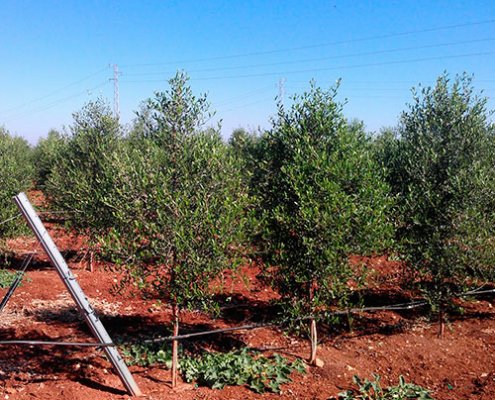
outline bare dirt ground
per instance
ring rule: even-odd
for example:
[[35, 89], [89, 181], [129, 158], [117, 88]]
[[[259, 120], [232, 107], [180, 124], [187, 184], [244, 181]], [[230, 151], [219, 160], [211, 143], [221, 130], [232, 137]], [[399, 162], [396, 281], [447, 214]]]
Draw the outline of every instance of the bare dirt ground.
[[[294, 382], [284, 386], [282, 394], [256, 394], [244, 387], [228, 387], [222, 390], [212, 390], [181, 382], [177, 388], [171, 389], [169, 371], [159, 367], [130, 367], [146, 399], [327, 399], [352, 386], [352, 376], [370, 377], [372, 373], [380, 374], [383, 384], [396, 383], [400, 374], [407, 380], [428, 388], [435, 399], [495, 399], [495, 312], [491, 296], [471, 302], [462, 301], [463, 313], [450, 318], [444, 337], [437, 338], [437, 325], [429, 321], [423, 310], [401, 311], [383, 311], [357, 315], [352, 333], [342, 327], [331, 327], [322, 330], [319, 356], [325, 364], [320, 368], [309, 368], [306, 375], [293, 374]], [[0, 399], [69, 399], [100, 400], [129, 398], [101, 350], [66, 347], [17, 346], [0, 346]], [[0, 317], [0, 340], [29, 338], [43, 340], [92, 341], [89, 331], [79, 317], [71, 300], [58, 276], [33, 238], [23, 237], [9, 241], [9, 247], [15, 252], [18, 266], [26, 252], [36, 250], [37, 254], [27, 273], [27, 280], [19, 287]], [[112, 337], [145, 337], [169, 333], [170, 309], [153, 301], [115, 293], [112, 289], [119, 276], [105, 269], [101, 263], [95, 262], [93, 273], [88, 270], [88, 257], [84, 258], [85, 240], [48, 223], [53, 237]], [[268, 302], [276, 296], [257, 279], [258, 269], [254, 264], [243, 267], [245, 278], [232, 279], [227, 288], [233, 303], [243, 305], [225, 312], [221, 318], [213, 320], [199, 312], [184, 313], [182, 333], [238, 325], [267, 318], [273, 310]], [[237, 332], [202, 338], [200, 345], [206, 348], [225, 350], [245, 346], [264, 349], [266, 354], [275, 351], [289, 357], [306, 357], [309, 353], [309, 341], [293, 336], [288, 336], [275, 327]], [[379, 277], [380, 289], [366, 299], [369, 305], [393, 304], [405, 300], [394, 288], [395, 264], [381, 256], [365, 262]]]

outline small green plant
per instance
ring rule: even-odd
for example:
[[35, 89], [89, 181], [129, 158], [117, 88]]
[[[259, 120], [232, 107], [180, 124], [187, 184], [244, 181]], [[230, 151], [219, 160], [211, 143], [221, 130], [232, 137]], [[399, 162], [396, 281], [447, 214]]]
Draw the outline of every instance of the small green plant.
[[428, 390], [418, 385], [411, 383], [406, 383], [405, 379], [401, 376], [399, 378], [399, 384], [395, 386], [391, 386], [383, 389], [380, 384], [380, 376], [374, 373], [373, 375], [374, 380], [371, 381], [367, 379], [362, 380], [359, 376], [355, 375], [352, 380], [358, 388], [357, 390], [348, 390], [338, 394], [338, 400], [403, 400], [410, 399], [425, 400], [434, 400], [429, 394]]
[[128, 346], [127, 346], [122, 349], [122, 353], [126, 359], [127, 365], [136, 365], [146, 367], [158, 364], [164, 364], [168, 370], [172, 365], [172, 357], [171, 350], [167, 343], [153, 344], [140, 343]]
[[275, 354], [271, 357], [266, 357], [250, 352], [246, 349], [237, 352], [221, 353], [207, 353], [201, 357], [191, 358], [184, 358], [180, 363], [180, 370], [187, 382], [195, 382], [199, 385], [203, 385], [215, 389], [221, 389], [229, 384], [238, 386], [245, 385], [257, 393], [271, 392], [280, 393], [282, 385], [291, 381], [290, 374], [294, 371], [305, 373], [305, 367], [303, 361], [299, 360], [290, 363], [285, 357]]
[[14, 272], [3, 269], [0, 269], [0, 288], [7, 288], [11, 286], [13, 282], [21, 272]]
[[[280, 393], [282, 385], [291, 381], [290, 375], [294, 371], [305, 374], [306, 369], [303, 361], [299, 359], [291, 362], [281, 355], [275, 354], [269, 358], [247, 349], [225, 353], [215, 352], [192, 356], [180, 355], [179, 370], [186, 382], [194, 382], [198, 385], [220, 390], [227, 385], [238, 386], [246, 385], [252, 390], [258, 393], [271, 392]], [[169, 347], [163, 344], [136, 344], [122, 348], [122, 352], [128, 364], [146, 367], [162, 363], [168, 370], [172, 367], [172, 353]]]

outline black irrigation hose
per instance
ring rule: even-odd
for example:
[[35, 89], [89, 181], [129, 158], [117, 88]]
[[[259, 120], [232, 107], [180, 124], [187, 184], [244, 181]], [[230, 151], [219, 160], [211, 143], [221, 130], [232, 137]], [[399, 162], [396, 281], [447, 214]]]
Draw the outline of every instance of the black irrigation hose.
[[71, 342], [53, 341], [31, 340], [3, 340], [5, 341], [0, 341], [0, 345], [27, 345], [31, 346], [35, 345], [46, 346], [44, 345], [51, 346], [68, 346], [89, 347], [110, 347], [116, 345], [113, 343], [100, 343], [78, 342]]
[[[0, 345], [35, 345], [58, 346], [100, 347], [125, 346], [136, 344], [144, 344], [157, 343], [178, 340], [182, 340], [215, 334], [231, 332], [243, 330], [251, 330], [266, 327], [278, 327], [284, 325], [284, 322], [278, 323], [273, 322], [269, 323], [259, 323], [234, 327], [224, 328], [217, 329], [173, 336], [159, 337], [153, 339], [133, 340], [116, 343], [96, 343], [49, 341], [33, 340], [8, 340], [0, 341]], [[410, 309], [420, 307], [426, 305], [426, 302], [415, 302], [398, 304], [390, 306], [371, 307], [350, 309], [344, 311], [326, 312], [325, 316], [336, 315], [344, 315], [350, 313], [373, 311]], [[314, 318], [314, 316], [307, 316], [298, 318], [292, 320], [292, 322], [308, 320]]]
[[4, 308], [16, 289], [20, 284], [27, 268], [31, 262], [34, 256], [34, 253], [29, 253], [24, 260], [20, 270], [18, 272], [16, 277], [12, 283], [8, 291], [0, 303], [0, 312], [2, 312]]
[[16, 215], [5, 220], [0, 222], [0, 226], [12, 221], [16, 219], [22, 215], [22, 213], [21, 215], [20, 213]]
[[481, 294], [484, 294], [495, 293], [495, 289], [488, 289], [484, 290], [475, 290], [462, 293], [458, 295], [458, 297], [473, 296]]
[[68, 346], [91, 347], [102, 347], [125, 346], [140, 343], [156, 343], [168, 341], [181, 340], [202, 336], [227, 332], [242, 330], [248, 330], [277, 325], [274, 323], [267, 323], [263, 324], [259, 324], [245, 325], [243, 326], [219, 329], [192, 333], [174, 336], [160, 337], [152, 339], [137, 340], [115, 343], [101, 343], [79, 342], [48, 341], [36, 340], [6, 340], [0, 341], [0, 345], [35, 345], [58, 346]]
[[[135, 344], [150, 343], [158, 343], [162, 342], [187, 339], [215, 334], [231, 332], [243, 330], [251, 330], [266, 327], [278, 327], [283, 326], [286, 322], [275, 323], [275, 321], [270, 323], [259, 323], [234, 327], [216, 329], [173, 336], [159, 337], [153, 339], [133, 340], [116, 343], [99, 343], [77, 342], [50, 341], [32, 340], [8, 340], [0, 341], [0, 345], [28, 345], [65, 346], [90, 347], [95, 347], [99, 348], [117, 346], [126, 346]], [[396, 305], [356, 308], [352, 308], [348, 310], [340, 310], [328, 312], [322, 312], [325, 316], [340, 315], [345, 315], [351, 313], [372, 312], [394, 310], [408, 310], [424, 306], [429, 303], [425, 301], [414, 301], [416, 302], [394, 304]], [[495, 293], [494, 289], [480, 291], [466, 292], [458, 295], [459, 297], [490, 293]], [[308, 320], [316, 317], [314, 315], [293, 319], [292, 322]]]

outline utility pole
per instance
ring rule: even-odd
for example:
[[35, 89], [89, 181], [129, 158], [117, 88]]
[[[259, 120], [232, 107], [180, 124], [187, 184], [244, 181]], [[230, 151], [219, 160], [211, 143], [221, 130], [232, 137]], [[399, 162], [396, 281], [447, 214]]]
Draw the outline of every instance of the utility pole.
[[114, 81], [114, 115], [117, 120], [121, 119], [120, 118], [120, 114], [119, 93], [119, 75], [120, 75], [117, 64], [113, 64], [113, 78], [109, 79]]
[[280, 78], [278, 84], [278, 97], [279, 101], [282, 105], [283, 107], [284, 103], [285, 91], [285, 86], [286, 78]]

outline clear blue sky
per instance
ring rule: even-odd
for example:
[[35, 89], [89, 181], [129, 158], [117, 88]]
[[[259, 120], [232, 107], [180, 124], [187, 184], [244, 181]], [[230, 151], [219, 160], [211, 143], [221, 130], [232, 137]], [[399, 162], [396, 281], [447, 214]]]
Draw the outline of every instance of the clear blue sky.
[[396, 124], [400, 113], [411, 98], [410, 88], [418, 83], [431, 84], [445, 69], [453, 75], [465, 71], [474, 74], [476, 88], [484, 90], [491, 108], [495, 107], [495, 0], [438, 1], [414, 0], [350, 1], [336, 0], [166, 1], [32, 0], [2, 0], [0, 4], [0, 43], [1, 48], [0, 77], [0, 125], [34, 143], [51, 128], [59, 129], [71, 124], [71, 114], [89, 100], [102, 96], [113, 106], [112, 64], [118, 64], [121, 119], [124, 123], [130, 122], [141, 101], [153, 95], [154, 91], [167, 89], [167, 81], [179, 68], [189, 72], [194, 93], [207, 93], [218, 118], [223, 119], [223, 134], [227, 137], [235, 127], [266, 128], [275, 110], [275, 99], [282, 78], [286, 98], [307, 88], [309, 79], [315, 79], [319, 86], [328, 87], [341, 77], [340, 99], [347, 99], [345, 115], [363, 120], [370, 131]]

